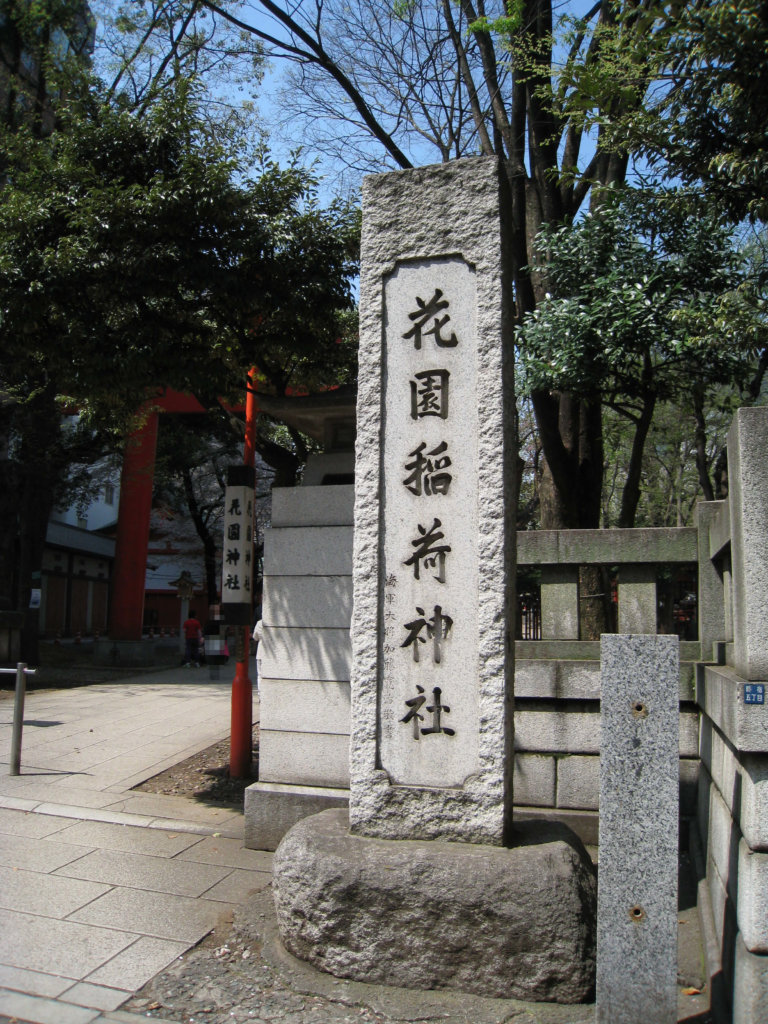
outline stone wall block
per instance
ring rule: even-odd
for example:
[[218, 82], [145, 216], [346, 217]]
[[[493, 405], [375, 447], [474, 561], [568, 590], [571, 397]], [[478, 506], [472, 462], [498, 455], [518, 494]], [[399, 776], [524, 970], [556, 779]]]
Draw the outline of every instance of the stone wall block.
[[265, 678], [261, 682], [259, 690], [261, 720], [273, 730], [297, 733], [329, 733], [349, 736], [350, 706], [349, 682], [340, 681], [297, 680]]
[[615, 564], [691, 563], [697, 561], [697, 531], [695, 527], [683, 528], [661, 528], [594, 530], [546, 530], [521, 532], [518, 536], [518, 561], [520, 565], [579, 565], [593, 563], [610, 565]]
[[263, 639], [260, 646], [261, 672], [263, 678], [282, 679], [348, 681], [350, 676], [350, 662], [351, 658], [349, 632], [343, 629], [308, 629], [264, 626]]
[[740, 936], [736, 935], [735, 947], [732, 1024], [764, 1024], [768, 1019], [768, 957], [749, 952]]
[[562, 640], [579, 639], [579, 606], [578, 567], [568, 566], [543, 566], [541, 572], [541, 639]]
[[751, 850], [768, 853], [768, 755], [747, 754], [739, 755], [715, 727], [707, 716], [702, 716], [700, 751], [701, 762], [706, 769], [717, 788], [730, 813], [735, 819]]
[[336, 628], [348, 631], [351, 618], [352, 594], [352, 576], [273, 576], [265, 589], [263, 607], [263, 621], [266, 626]]
[[347, 735], [274, 731], [263, 727], [260, 731], [260, 757], [259, 769], [260, 781], [266, 782], [336, 788], [347, 788], [349, 784], [349, 739]]
[[271, 524], [272, 528], [327, 526], [351, 526], [353, 522], [354, 500], [354, 485], [335, 485], [329, 486], [278, 488], [272, 488], [272, 503]]
[[571, 755], [557, 759], [557, 807], [562, 808], [597, 810], [599, 805], [600, 779], [600, 758], [596, 756]]
[[325, 787], [271, 783], [259, 781], [246, 788], [244, 802], [244, 844], [247, 849], [274, 851], [286, 833], [299, 821], [308, 816], [332, 808], [346, 809], [348, 805], [348, 790]]
[[768, 954], [768, 854], [752, 851], [743, 838], [738, 845], [738, 894], [737, 899], [739, 928], [747, 950], [753, 953]]
[[698, 569], [698, 612], [699, 634], [702, 645], [702, 658], [707, 661], [716, 660], [715, 643], [726, 641], [725, 622], [725, 596], [723, 578], [711, 559], [711, 549], [710, 536], [712, 531], [721, 520], [723, 507], [727, 507], [726, 502], [698, 502], [695, 512], [696, 522], [699, 534]]
[[[515, 714], [515, 750], [531, 752], [549, 752], [561, 754], [599, 754], [601, 749], [601, 714], [596, 707], [583, 710], [559, 707], [556, 703], [528, 710], [524, 702], [519, 701]], [[698, 713], [690, 707], [679, 711], [679, 756], [686, 758], [698, 757]]]
[[655, 565], [622, 565], [619, 570], [618, 597], [618, 618], [619, 634], [655, 634], [657, 630], [657, 599], [656, 576], [657, 570]]
[[524, 710], [518, 705], [515, 714], [515, 748], [520, 751], [533, 752], [596, 754], [600, 752], [600, 713], [596, 708], [590, 711], [558, 710], [556, 705], [546, 709]]
[[555, 759], [551, 756], [517, 753], [514, 759], [514, 790], [516, 803], [522, 805], [552, 807], [555, 802]]
[[733, 666], [746, 681], [768, 680], [768, 632], [765, 627], [768, 617], [768, 458], [768, 407], [738, 409], [728, 436], [729, 499], [731, 516], [731, 557], [733, 576], [733, 625], [734, 631]]
[[264, 576], [308, 576], [350, 576], [352, 571], [352, 526], [308, 526], [292, 528], [271, 528], [265, 537], [264, 566]]
[[760, 754], [768, 751], [768, 703], [761, 705], [744, 703], [746, 681], [732, 668], [725, 666], [697, 665], [697, 703], [733, 746], [739, 752]]

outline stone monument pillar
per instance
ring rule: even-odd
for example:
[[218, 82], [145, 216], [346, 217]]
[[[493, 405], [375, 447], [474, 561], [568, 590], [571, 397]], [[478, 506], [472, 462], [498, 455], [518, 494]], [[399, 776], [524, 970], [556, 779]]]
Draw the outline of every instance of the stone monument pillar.
[[364, 187], [353, 577], [350, 811], [329, 810], [302, 820], [285, 835], [274, 857], [273, 890], [281, 938], [290, 952], [337, 976], [417, 988], [451, 987], [483, 995], [576, 1003], [588, 998], [594, 983], [596, 885], [591, 862], [577, 837], [563, 826], [530, 822], [512, 825], [515, 493], [513, 362], [503, 167], [494, 159], [480, 158], [368, 178]]
[[415, 171], [370, 177], [364, 183], [355, 522], [350, 821], [353, 833], [390, 838], [427, 838], [502, 844], [511, 815], [515, 470], [512, 325], [505, 243], [504, 189], [497, 161], [479, 157]]

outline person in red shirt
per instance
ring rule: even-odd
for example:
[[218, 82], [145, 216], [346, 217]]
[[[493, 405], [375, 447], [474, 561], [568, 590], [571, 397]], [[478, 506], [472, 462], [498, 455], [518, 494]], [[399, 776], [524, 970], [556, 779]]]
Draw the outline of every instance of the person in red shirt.
[[195, 616], [195, 611], [190, 609], [189, 616], [183, 623], [182, 628], [184, 632], [185, 642], [185, 667], [199, 667], [199, 643], [202, 629], [201, 624]]

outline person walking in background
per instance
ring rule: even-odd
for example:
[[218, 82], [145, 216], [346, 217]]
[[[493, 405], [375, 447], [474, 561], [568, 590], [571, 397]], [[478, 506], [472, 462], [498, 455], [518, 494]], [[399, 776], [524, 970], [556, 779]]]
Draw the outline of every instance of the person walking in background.
[[185, 642], [185, 658], [184, 667], [199, 667], [199, 647], [202, 630], [201, 624], [195, 615], [195, 611], [190, 609], [189, 616], [184, 622], [182, 626], [184, 632]]

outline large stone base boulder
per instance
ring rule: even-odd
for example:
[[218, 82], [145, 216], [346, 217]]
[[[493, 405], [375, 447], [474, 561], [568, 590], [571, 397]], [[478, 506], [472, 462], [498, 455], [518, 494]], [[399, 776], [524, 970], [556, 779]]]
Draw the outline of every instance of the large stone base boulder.
[[285, 835], [274, 856], [273, 883], [278, 924], [283, 943], [292, 954], [337, 977], [420, 989], [453, 988], [484, 996], [567, 1003], [584, 1002], [592, 997], [595, 977], [596, 874], [583, 844], [567, 826], [539, 821], [516, 824], [513, 848], [427, 841], [396, 841], [351, 836], [346, 811], [329, 810], [302, 820]]

